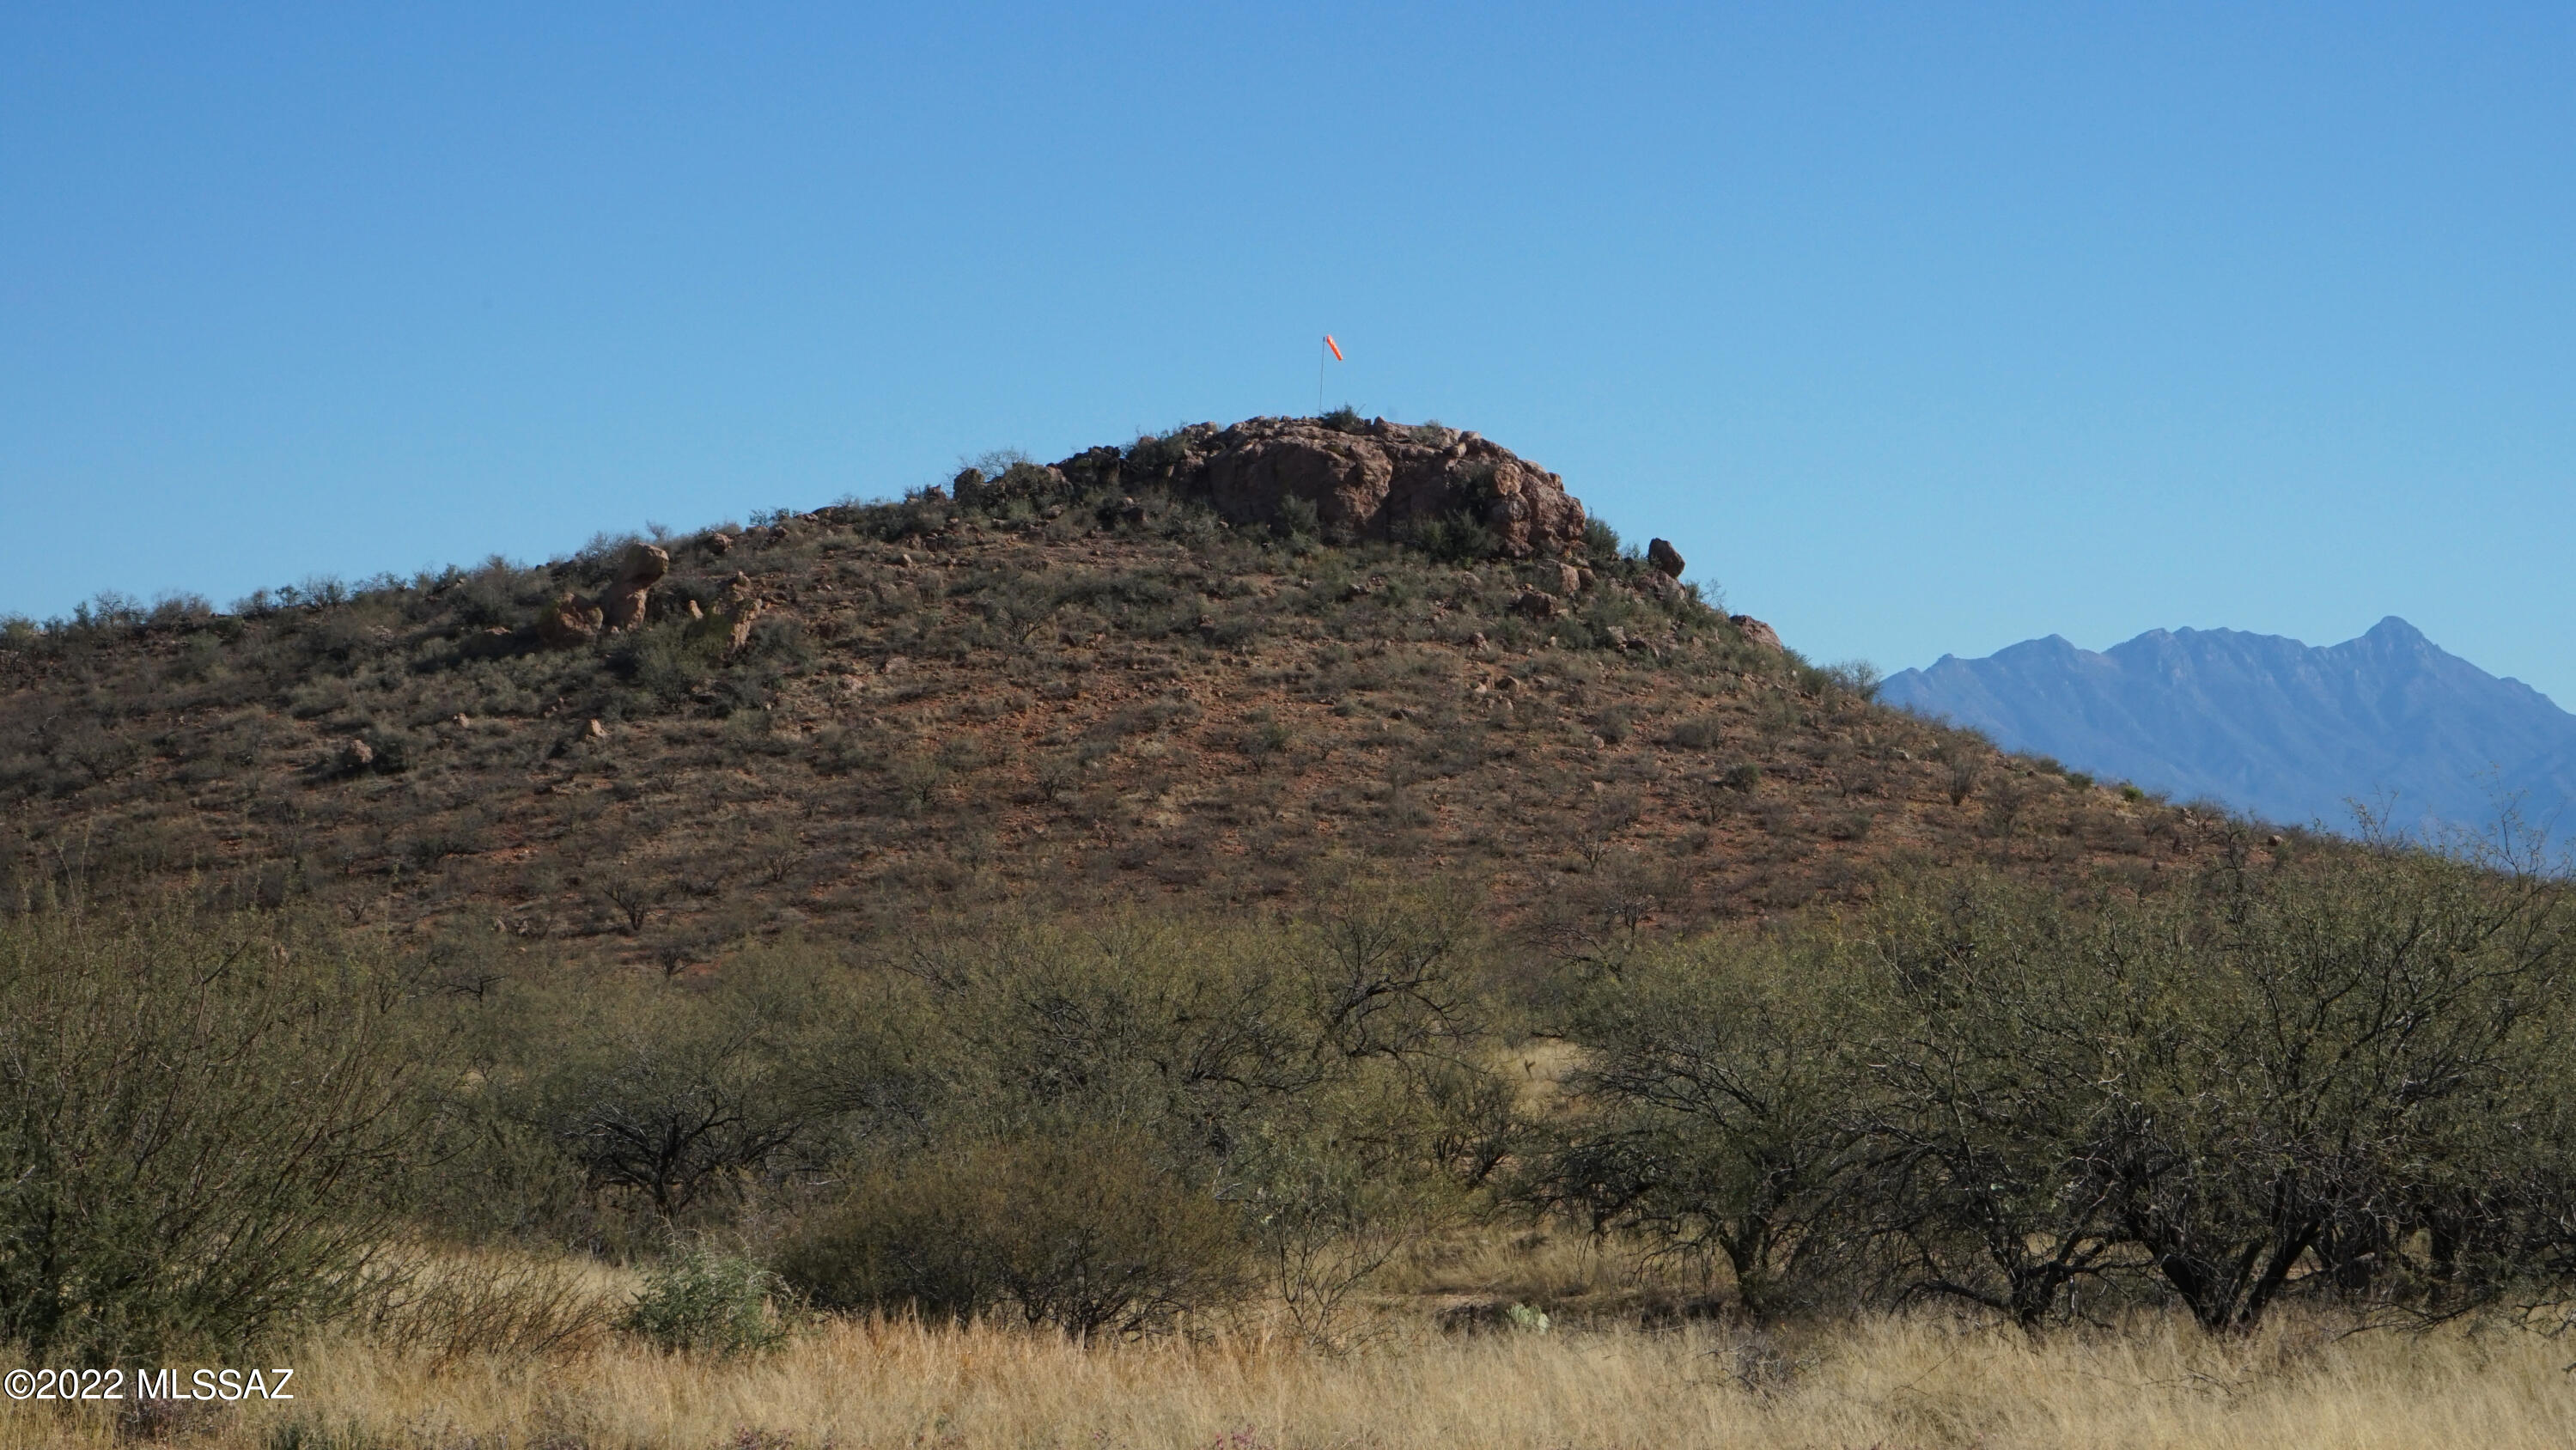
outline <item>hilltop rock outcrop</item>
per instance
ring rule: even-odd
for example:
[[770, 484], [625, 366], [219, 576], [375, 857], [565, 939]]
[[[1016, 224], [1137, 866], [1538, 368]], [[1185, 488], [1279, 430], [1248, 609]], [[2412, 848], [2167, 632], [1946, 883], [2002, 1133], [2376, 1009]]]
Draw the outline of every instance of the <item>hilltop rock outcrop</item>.
[[1231, 425], [1198, 424], [1125, 451], [1096, 447], [1046, 469], [1074, 488], [1162, 486], [1205, 502], [1234, 522], [1295, 526], [1310, 523], [1332, 540], [1397, 539], [1443, 523], [1463, 523], [1482, 529], [1490, 554], [1518, 558], [1563, 556], [1583, 541], [1586, 512], [1558, 477], [1475, 433], [1431, 425], [1263, 417]]

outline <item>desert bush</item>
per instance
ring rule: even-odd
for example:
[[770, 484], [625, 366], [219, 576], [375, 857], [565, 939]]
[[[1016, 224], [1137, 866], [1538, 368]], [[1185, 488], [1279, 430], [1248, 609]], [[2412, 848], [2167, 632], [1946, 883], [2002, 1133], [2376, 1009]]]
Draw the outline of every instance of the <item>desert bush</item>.
[[1816, 953], [1800, 957], [1778, 945], [1722, 937], [1632, 960], [1575, 1004], [1567, 1033], [1591, 1054], [1569, 1081], [1574, 1110], [1548, 1126], [1549, 1145], [1531, 1159], [1518, 1191], [1554, 1211], [1572, 1213], [1595, 1232], [1641, 1231], [1667, 1255], [1721, 1257], [1731, 1269], [1743, 1303], [1758, 1315], [1776, 1314], [1815, 1291], [1816, 1272], [1838, 1244], [1822, 1225], [1846, 1176], [1855, 1141], [1837, 1046], [1852, 1029], [1850, 974]]
[[981, 1144], [875, 1175], [796, 1238], [780, 1257], [781, 1274], [822, 1309], [897, 1310], [963, 1319], [1007, 1303], [1032, 1324], [1051, 1324], [1079, 1337], [1167, 1329], [1178, 1315], [1230, 1304], [1248, 1287], [1240, 1217], [1234, 1210], [1156, 1164], [1142, 1140], [1112, 1129], [1080, 1128]]
[[41, 914], [0, 922], [0, 1333], [35, 1353], [96, 1362], [188, 1348], [217, 1352], [262, 1344], [360, 1301], [413, 1169], [437, 1151], [420, 1082], [436, 1070], [437, 1054], [407, 1031], [408, 985], [388, 966], [296, 921], [138, 916], [110, 919]]
[[404, 1270], [395, 1290], [369, 1316], [367, 1327], [379, 1341], [426, 1353], [434, 1362], [445, 1363], [476, 1355], [493, 1355], [515, 1360], [547, 1360], [577, 1356], [597, 1347], [614, 1320], [610, 1304], [592, 1284], [581, 1260], [536, 1257], [441, 1254], [421, 1266]]
[[1838, 694], [1862, 701], [1874, 700], [1880, 684], [1880, 672], [1867, 661], [1854, 659], [1812, 668], [1806, 675], [1805, 683], [1818, 693]]
[[1455, 564], [1470, 563], [1492, 558], [1501, 552], [1501, 538], [1485, 522], [1469, 514], [1448, 513], [1415, 520], [1403, 531], [1406, 541], [1435, 560]]
[[1621, 559], [1623, 545], [1619, 534], [1606, 520], [1593, 516], [1586, 519], [1583, 537], [1585, 553], [1595, 564], [1604, 566], [1616, 563]]
[[1277, 719], [1273, 711], [1265, 707], [1249, 713], [1233, 737], [1234, 746], [1243, 755], [1257, 759], [1273, 755], [1285, 748], [1292, 740], [1292, 733], [1287, 725]]
[[790, 1332], [787, 1317], [778, 1303], [785, 1285], [776, 1275], [748, 1258], [699, 1245], [682, 1250], [647, 1272], [644, 1285], [617, 1323], [619, 1328], [665, 1350], [733, 1355], [763, 1351], [784, 1342]]
[[1976, 791], [1985, 774], [1985, 758], [1982, 752], [1966, 745], [1946, 744], [1935, 758], [1941, 764], [1943, 788], [1953, 806], [1963, 806], [1968, 797]]
[[1355, 1298], [1391, 1262], [1424, 1239], [1442, 1221], [1441, 1200], [1416, 1163], [1392, 1162], [1347, 1140], [1267, 1134], [1252, 1140], [1230, 1165], [1227, 1197], [1241, 1208], [1250, 1264], [1297, 1330], [1315, 1344], [1336, 1348], [1347, 1341]]
[[631, 993], [603, 991], [556, 1023], [567, 1039], [506, 1096], [509, 1116], [544, 1133], [577, 1171], [592, 1196], [633, 1201], [663, 1223], [677, 1221], [708, 1197], [736, 1190], [801, 1141], [814, 1126], [815, 1111], [783, 1064], [779, 1028], [739, 998], [660, 992], [658, 1002], [639, 1003]]
[[1664, 743], [1675, 748], [1697, 750], [1712, 749], [1725, 741], [1724, 721], [1715, 717], [1701, 716], [1676, 722], [1665, 734]]
[[608, 654], [608, 663], [615, 676], [667, 704], [684, 699], [712, 674], [723, 653], [728, 636], [721, 619], [710, 618], [698, 621], [668, 621], [625, 636]]
[[2076, 1298], [2167, 1297], [2213, 1333], [2250, 1330], [2286, 1295], [2335, 1295], [2378, 1312], [2438, 1316], [2490, 1301], [2509, 1283], [2546, 1298], [2572, 1263], [2558, 1247], [2576, 1198], [2555, 1042], [2568, 1027], [2576, 961], [2558, 883], [2408, 851], [2374, 851], [2327, 873], [2246, 870], [2239, 857], [2163, 895], [2074, 906], [2048, 893], [1970, 875], [1894, 890], [1855, 938], [1812, 937], [1774, 965], [1753, 945], [1626, 971], [1603, 985], [1568, 1032], [1593, 1055], [1577, 1081], [1583, 1105], [1536, 1180], [1542, 1201], [1647, 1231], [1676, 1251], [1711, 1245], [1733, 1261], [1751, 1299], [1777, 1280], [1760, 1247], [1788, 1245], [1787, 1268], [1830, 1271], [1842, 1294], [1969, 1301], [2031, 1328], [2075, 1313]]

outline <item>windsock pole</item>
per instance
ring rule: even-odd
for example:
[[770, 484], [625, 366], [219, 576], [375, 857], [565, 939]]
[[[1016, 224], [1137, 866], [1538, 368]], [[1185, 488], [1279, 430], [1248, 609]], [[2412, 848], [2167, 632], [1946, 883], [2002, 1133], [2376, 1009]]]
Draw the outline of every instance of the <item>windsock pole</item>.
[[1316, 410], [1316, 416], [1321, 417], [1323, 413], [1323, 401], [1325, 394], [1325, 377], [1327, 366], [1327, 354], [1331, 360], [1344, 360], [1332, 334], [1326, 333], [1322, 339], [1322, 347], [1319, 352], [1318, 388]]

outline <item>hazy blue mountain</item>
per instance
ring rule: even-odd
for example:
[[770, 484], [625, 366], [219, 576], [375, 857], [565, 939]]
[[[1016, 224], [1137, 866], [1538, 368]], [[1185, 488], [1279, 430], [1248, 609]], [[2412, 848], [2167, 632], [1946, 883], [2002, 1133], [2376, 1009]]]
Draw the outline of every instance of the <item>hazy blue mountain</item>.
[[2007, 749], [2045, 753], [2076, 769], [2167, 793], [2180, 801], [2207, 797], [2273, 821], [2351, 829], [2353, 800], [2368, 803], [2402, 829], [2491, 826], [2501, 801], [2518, 793], [2526, 823], [2576, 828], [2576, 718], [2521, 681], [2493, 676], [2439, 648], [2404, 620], [2390, 616], [2357, 639], [2326, 647], [2232, 630], [2154, 630], [2097, 654], [2052, 635], [1969, 661], [1947, 655], [1927, 669], [1902, 671], [1884, 682], [1881, 700], [1980, 730]]

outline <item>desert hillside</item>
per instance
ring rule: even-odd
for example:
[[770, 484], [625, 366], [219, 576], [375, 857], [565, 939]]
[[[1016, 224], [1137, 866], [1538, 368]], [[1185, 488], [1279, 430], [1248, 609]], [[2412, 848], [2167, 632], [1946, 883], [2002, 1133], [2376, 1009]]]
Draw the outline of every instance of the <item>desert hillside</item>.
[[[650, 539], [603, 538], [573, 559], [138, 608], [7, 629], [0, 1064], [0, 1333], [38, 1366], [282, 1354], [312, 1398], [245, 1406], [0, 1404], [8, 1443], [579, 1447], [1980, 1444], [2286, 1442], [2274, 1430], [2324, 1397], [2387, 1417], [2392, 1444], [2474, 1417], [2498, 1446], [2563, 1442], [2533, 1379], [2575, 1299], [2576, 1095], [2565, 1084], [2576, 964], [2561, 880], [2402, 848], [2260, 834], [1875, 703], [1865, 669], [1814, 666], [1695, 586], [1666, 541], [1627, 548], [1547, 471], [1471, 434], [1342, 417], [1198, 427], [1045, 464], [999, 456], [911, 496]], [[2114, 1439], [2143, 1403], [2161, 1439]]]
[[869, 926], [911, 910], [1015, 896], [1092, 903], [1173, 891], [1218, 901], [1293, 895], [1314, 872], [1370, 862], [1470, 877], [1509, 915], [1580, 935], [1613, 924], [1759, 915], [1865, 892], [1875, 867], [1907, 855], [2152, 872], [2219, 828], [1870, 703], [1865, 681], [1809, 665], [1756, 620], [1724, 614], [1583, 512], [1555, 478], [1471, 433], [1342, 419], [1203, 427], [1042, 466], [1007, 460], [911, 496], [648, 540], [604, 537], [572, 559], [266, 592], [223, 614], [187, 599], [146, 610], [110, 600], [70, 621], [11, 625], [0, 648], [0, 864], [11, 896], [189, 886], [222, 899], [328, 898], [358, 921], [585, 939], [678, 961], [793, 923]]

